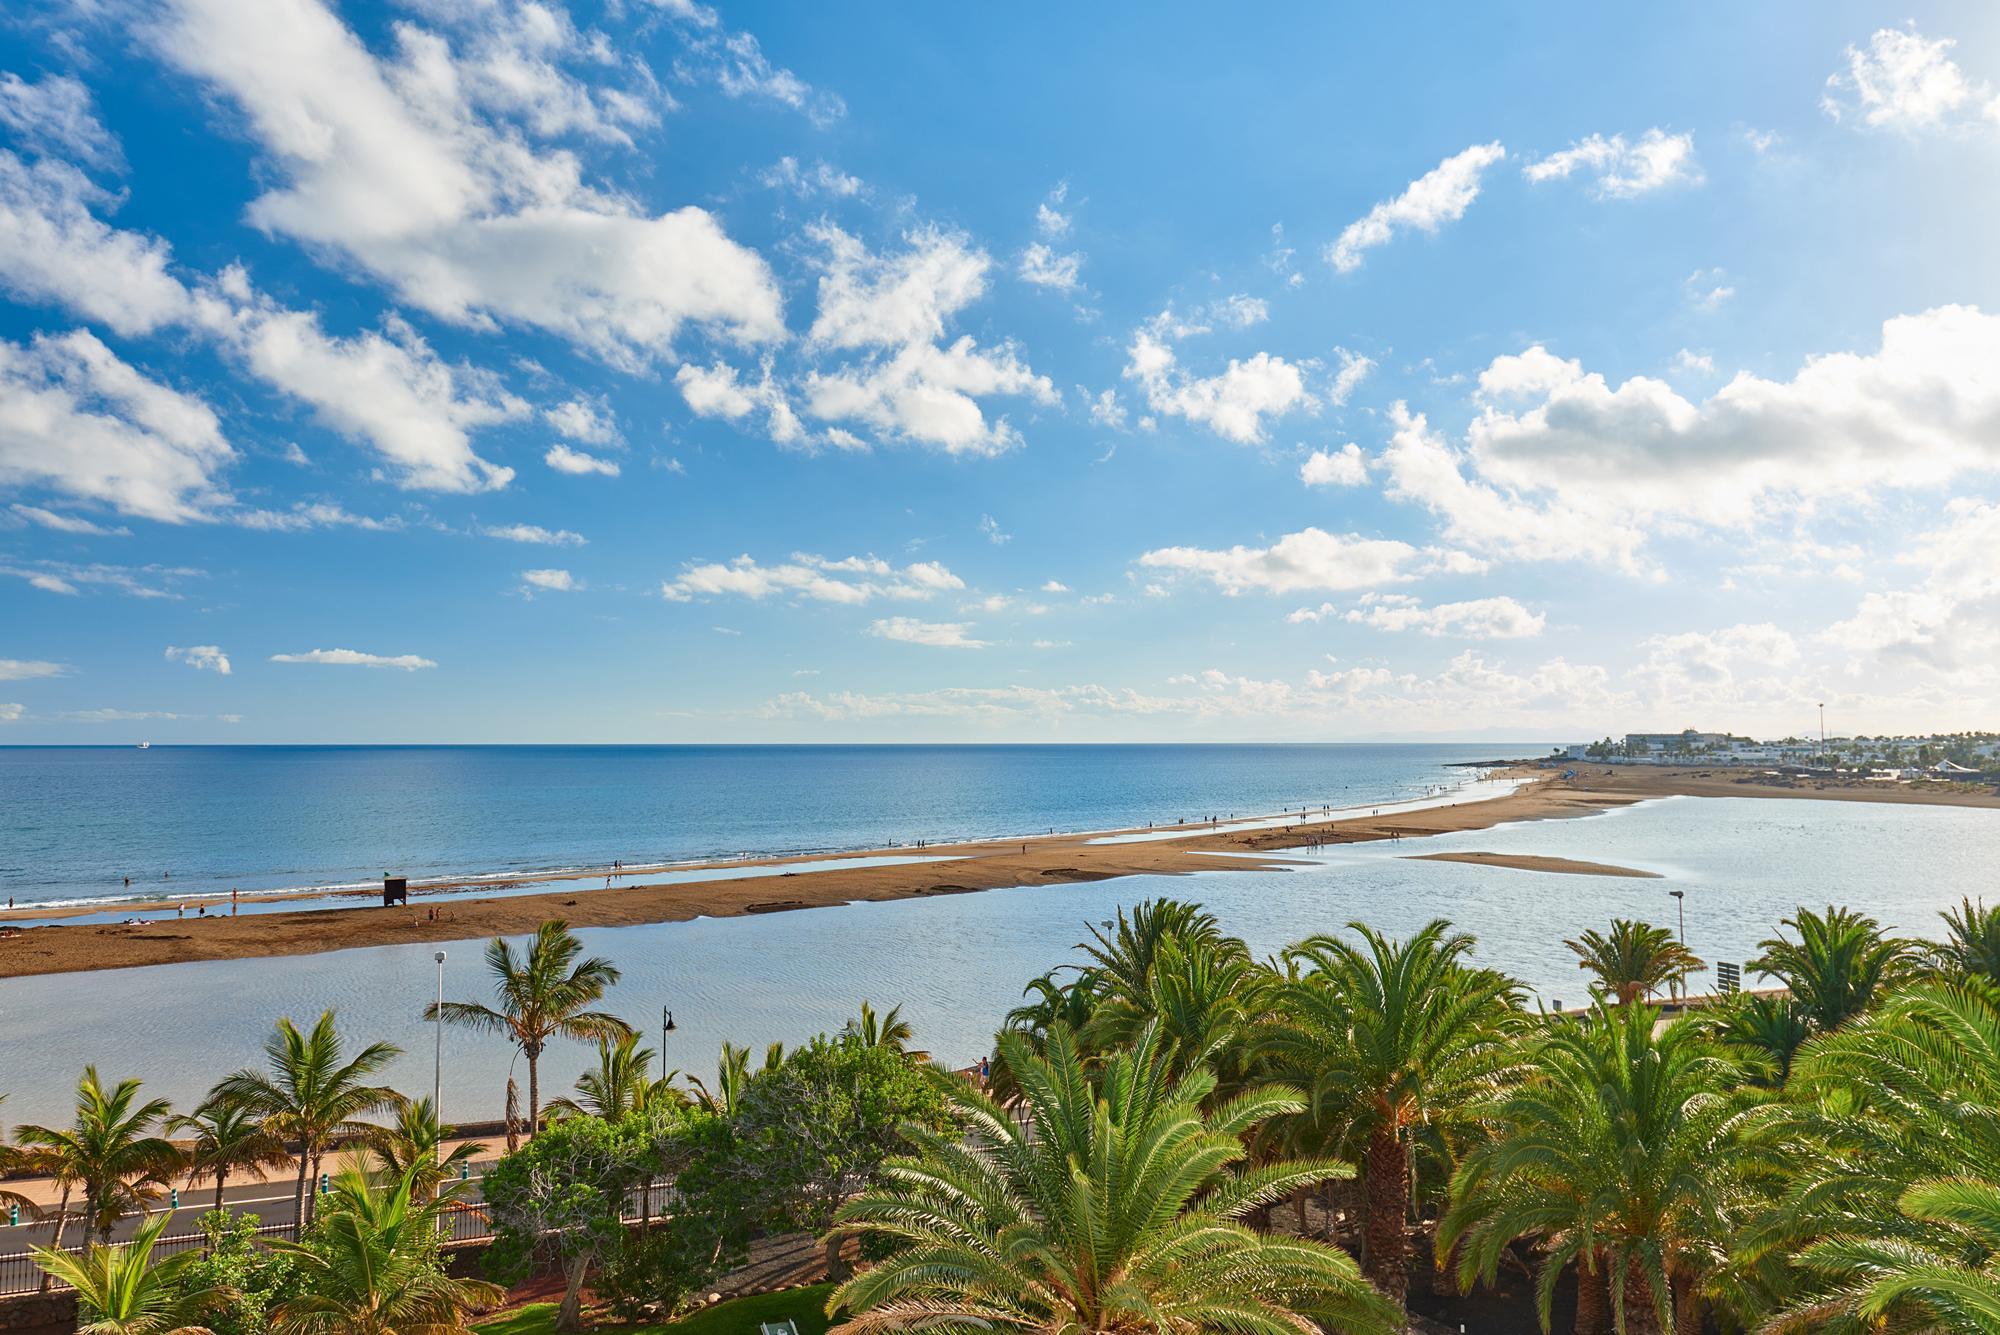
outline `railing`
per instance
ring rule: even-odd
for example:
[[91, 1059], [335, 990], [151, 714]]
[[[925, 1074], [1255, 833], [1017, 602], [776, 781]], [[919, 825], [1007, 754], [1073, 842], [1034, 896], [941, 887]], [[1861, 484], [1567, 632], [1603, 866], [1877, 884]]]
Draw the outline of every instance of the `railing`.
[[[494, 1236], [491, 1221], [483, 1201], [467, 1200], [452, 1202], [446, 1214], [445, 1247], [457, 1247], [488, 1241]], [[0, 1299], [41, 1292], [45, 1277], [29, 1251], [0, 1253]], [[628, 1191], [625, 1206], [625, 1223], [637, 1224], [641, 1218], [665, 1219], [675, 1199], [674, 1184], [665, 1180]], [[204, 1247], [208, 1236], [203, 1231], [164, 1235], [154, 1243], [153, 1255], [157, 1258]], [[254, 1232], [261, 1238], [289, 1238], [294, 1230], [290, 1223], [260, 1224]], [[66, 1292], [69, 1285], [48, 1276], [48, 1292]], [[80, 1255], [87, 1249], [73, 1246], [62, 1249], [70, 1255]]]

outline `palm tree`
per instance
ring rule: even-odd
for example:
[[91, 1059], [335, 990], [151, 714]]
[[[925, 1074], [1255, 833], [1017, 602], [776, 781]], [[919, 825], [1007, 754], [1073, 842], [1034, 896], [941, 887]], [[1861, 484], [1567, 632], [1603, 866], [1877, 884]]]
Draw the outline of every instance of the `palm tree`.
[[1591, 929], [1564, 944], [1579, 957], [1579, 967], [1596, 975], [1602, 988], [1624, 1006], [1649, 998], [1660, 988], [1683, 981], [1706, 966], [1666, 929], [1639, 922], [1614, 918], [1608, 935]]
[[1691, 1018], [1662, 1027], [1652, 1007], [1599, 1003], [1586, 1020], [1558, 1020], [1533, 1054], [1532, 1075], [1492, 1110], [1493, 1137], [1470, 1150], [1452, 1183], [1452, 1204], [1440, 1227], [1436, 1245], [1441, 1261], [1456, 1252], [1460, 1282], [1493, 1281], [1513, 1242], [1529, 1238], [1540, 1246], [1537, 1304], [1546, 1331], [1557, 1281], [1567, 1267], [1577, 1270], [1579, 1333], [1609, 1306], [1619, 1335], [1699, 1329], [1697, 1286], [1712, 1268], [1730, 1228], [1731, 1179], [1750, 1142], [1733, 1090], [1740, 1074]]
[[1215, 943], [1198, 937], [1185, 941], [1170, 935], [1159, 942], [1139, 994], [1104, 998], [1081, 1033], [1089, 1052], [1105, 1053], [1123, 1046], [1148, 1025], [1157, 1025], [1177, 1071], [1208, 1062], [1224, 1080], [1222, 1091], [1227, 1094], [1231, 1080], [1241, 1076], [1248, 1060], [1245, 1043], [1259, 1000], [1260, 969], [1232, 942]]
[[1757, 1069], [1759, 1083], [1769, 1088], [1781, 1088], [1788, 1082], [1794, 1058], [1813, 1033], [1801, 1004], [1788, 994], [1766, 995], [1738, 993], [1722, 1004], [1703, 1011], [1701, 1017], [1715, 1038], [1733, 1053]]
[[1327, 936], [1312, 937], [1286, 953], [1298, 975], [1275, 985], [1276, 1020], [1263, 1049], [1277, 1069], [1311, 1091], [1314, 1118], [1361, 1152], [1365, 1194], [1363, 1270], [1378, 1289], [1400, 1306], [1407, 1300], [1410, 1264], [1406, 1228], [1411, 1212], [1415, 1154], [1446, 1160], [1455, 1138], [1495, 1096], [1520, 1056], [1508, 1039], [1518, 1018], [1519, 986], [1505, 975], [1464, 965], [1474, 940], [1436, 919], [1404, 942], [1393, 941], [1356, 922], [1362, 945]]
[[279, 1303], [271, 1312], [272, 1335], [471, 1335], [466, 1317], [472, 1309], [494, 1305], [505, 1293], [498, 1285], [447, 1276], [437, 1259], [436, 1246], [448, 1200], [417, 1201], [414, 1171], [379, 1184], [354, 1164], [336, 1174], [326, 1210], [309, 1244], [279, 1242], [272, 1245], [297, 1258], [304, 1278], [304, 1293]]
[[[4, 1130], [0, 1130], [0, 1181], [8, 1174], [27, 1169], [33, 1161], [33, 1156], [17, 1147], [7, 1145], [4, 1140]], [[34, 1212], [37, 1208], [28, 1197], [0, 1186], [0, 1207], [11, 1207], [17, 1210], [24, 1209]], [[0, 1103], [4, 1103], [6, 1096], [0, 1093]]]
[[34, 1261], [47, 1274], [75, 1288], [79, 1307], [77, 1335], [210, 1335], [194, 1318], [225, 1304], [232, 1295], [227, 1289], [216, 1288], [188, 1291], [181, 1272], [201, 1259], [199, 1252], [184, 1252], [153, 1263], [150, 1254], [172, 1216], [164, 1213], [141, 1225], [130, 1243], [118, 1246], [93, 1245], [81, 1257], [52, 1248], [33, 1248]]
[[1828, 1033], [1865, 1011], [1877, 993], [1907, 979], [1916, 961], [1914, 943], [1885, 935], [1875, 919], [1831, 905], [1823, 916], [1802, 908], [1781, 923], [1799, 934], [1797, 943], [1780, 936], [1758, 943], [1763, 953], [1746, 967], [1766, 976], [1781, 978], [1817, 1032]]
[[1304, 1106], [1296, 1092], [1270, 1088], [1248, 1092], [1209, 1112], [1201, 1111], [1215, 1080], [1205, 1069], [1172, 1078], [1156, 1029], [1147, 1029], [1130, 1048], [1109, 1056], [1094, 1086], [1069, 1029], [1059, 1024], [1048, 1033], [1044, 1056], [1018, 1031], [1001, 1035], [1002, 1053], [1021, 1083], [1025, 1123], [963, 1081], [951, 1090], [964, 1127], [944, 1133], [909, 1131], [915, 1153], [886, 1164], [884, 1184], [851, 1200], [839, 1213], [839, 1228], [874, 1235], [894, 1248], [886, 1260], [842, 1284], [827, 1307], [851, 1313], [835, 1334], [969, 1327], [1031, 1332], [1161, 1331], [1176, 1335], [1223, 1329], [1247, 1335], [1297, 1335], [1324, 1327], [1362, 1334], [1400, 1329], [1399, 1313], [1363, 1283], [1351, 1258], [1331, 1245], [1254, 1233], [1241, 1217], [1297, 1188], [1352, 1170], [1334, 1161], [1303, 1159], [1238, 1170], [1246, 1155], [1241, 1138], [1261, 1121]]
[[282, 1141], [270, 1132], [256, 1112], [235, 1102], [210, 1099], [197, 1107], [193, 1113], [172, 1118], [169, 1124], [173, 1131], [192, 1134], [193, 1140], [187, 1163], [191, 1184], [212, 1176], [215, 1183], [215, 1211], [224, 1209], [226, 1184], [232, 1175], [240, 1172], [263, 1182], [267, 1169], [289, 1166], [292, 1158]]
[[[697, 1106], [724, 1117], [733, 1116], [739, 1105], [739, 1100], [752, 1075], [749, 1065], [749, 1050], [724, 1041], [720, 1046], [717, 1087], [712, 1090], [697, 1077], [689, 1076], [689, 1082], [696, 1091], [694, 1101]], [[767, 1047], [761, 1071], [765, 1073], [777, 1070], [783, 1064], [784, 1046], [781, 1042], [772, 1042]]]
[[1804, 1047], [1794, 1066], [1784, 1131], [1802, 1147], [1796, 1171], [1768, 1227], [1747, 1241], [1746, 1250], [1776, 1257], [1787, 1266], [1796, 1288], [1763, 1327], [1768, 1332], [1991, 1330], [1948, 1310], [1957, 1302], [1972, 1304], [1990, 1283], [2000, 1235], [2000, 1215], [1981, 1214], [2000, 1185], [2000, 986], [1976, 977], [1954, 983], [1930, 982], [1889, 997], [1875, 1010]]
[[45, 1171], [63, 1185], [63, 1205], [59, 1210], [51, 1245], [59, 1247], [71, 1186], [82, 1188], [86, 1226], [106, 1243], [120, 1215], [155, 1198], [183, 1163], [179, 1150], [155, 1130], [170, 1114], [169, 1104], [163, 1099], [139, 1101], [140, 1080], [128, 1079], [107, 1091], [93, 1066], [87, 1067], [78, 1086], [74, 1125], [63, 1129], [29, 1125], [17, 1128], [17, 1139], [33, 1151]]
[[540, 1109], [538, 1061], [551, 1037], [588, 1041], [621, 1036], [629, 1027], [610, 1013], [589, 1010], [621, 976], [616, 967], [600, 956], [579, 960], [583, 945], [561, 920], [543, 923], [523, 959], [505, 938], [495, 938], [486, 949], [486, 964], [495, 984], [497, 1007], [467, 1002], [432, 1003], [425, 1011], [426, 1020], [441, 1016], [448, 1022], [507, 1037], [527, 1060], [529, 1079], [529, 1135], [538, 1130]]
[[1928, 948], [1929, 963], [1935, 971], [1950, 976], [1978, 975], [2000, 983], [2000, 906], [1990, 907], [1965, 897], [1960, 909], [1943, 911], [1949, 939]]
[[649, 1068], [655, 1052], [640, 1045], [640, 1035], [634, 1030], [614, 1037], [598, 1039], [598, 1066], [581, 1074], [575, 1083], [576, 1096], [552, 1099], [549, 1110], [571, 1115], [591, 1115], [613, 1120], [650, 1105], [655, 1099], [686, 1102], [686, 1095], [672, 1086], [677, 1072], [669, 1072], [656, 1080], [650, 1077]]
[[427, 1097], [404, 1103], [399, 1109], [396, 1123], [368, 1147], [379, 1172], [393, 1180], [408, 1174], [412, 1178], [414, 1199], [423, 1203], [455, 1188], [460, 1169], [488, 1150], [481, 1142], [463, 1142], [445, 1153], [442, 1147], [453, 1130], [439, 1121], [433, 1101]]
[[280, 1018], [265, 1045], [266, 1070], [244, 1069], [219, 1081], [205, 1101], [235, 1104], [262, 1120], [269, 1130], [287, 1144], [297, 1159], [294, 1236], [301, 1236], [309, 1218], [308, 1178], [318, 1175], [323, 1154], [341, 1137], [376, 1135], [380, 1129], [360, 1119], [367, 1114], [400, 1105], [402, 1097], [389, 1087], [368, 1083], [400, 1055], [402, 1049], [385, 1041], [369, 1044], [350, 1059], [345, 1059], [345, 1045], [335, 1027], [335, 1012], [327, 1009], [308, 1032], [301, 1033], [288, 1017]]
[[849, 1021], [846, 1027], [847, 1032], [858, 1035], [865, 1045], [886, 1047], [920, 1062], [928, 1061], [930, 1053], [911, 1049], [909, 1045], [914, 1037], [914, 1028], [902, 1018], [900, 1004], [879, 1015], [867, 1000], [862, 1000], [859, 1017]]
[[1187, 949], [1202, 945], [1245, 953], [1242, 943], [1223, 934], [1217, 918], [1196, 904], [1162, 898], [1137, 905], [1129, 915], [1120, 907], [1114, 922], [1088, 928], [1093, 940], [1077, 944], [1093, 961], [1090, 966], [1071, 966], [1079, 975], [1091, 977], [1103, 995], [1135, 1002], [1145, 995], [1155, 960], [1163, 943], [1172, 941]]

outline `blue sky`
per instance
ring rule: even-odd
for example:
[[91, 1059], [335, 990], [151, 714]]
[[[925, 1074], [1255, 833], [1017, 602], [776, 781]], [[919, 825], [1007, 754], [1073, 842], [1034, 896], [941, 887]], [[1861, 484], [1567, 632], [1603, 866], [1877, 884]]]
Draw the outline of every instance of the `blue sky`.
[[37, 0], [0, 23], [0, 742], [1059, 740], [1569, 737], [1687, 725], [1776, 735], [1809, 729], [1821, 700], [1840, 732], [1991, 727], [2000, 690], [2000, 255], [2000, 13], [1985, 5], [1536, 6], [1531, 20], [1472, 4], [1418, 19], [1391, 7], [998, 11], [966, 7], [702, 6], [687, 0]]

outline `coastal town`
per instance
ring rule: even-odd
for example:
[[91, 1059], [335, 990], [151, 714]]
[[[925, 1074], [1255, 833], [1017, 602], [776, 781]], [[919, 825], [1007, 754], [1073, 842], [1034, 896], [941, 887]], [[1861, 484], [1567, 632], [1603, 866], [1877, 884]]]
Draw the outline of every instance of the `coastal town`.
[[1632, 733], [1558, 748], [1552, 758], [1593, 764], [1773, 768], [1815, 775], [1890, 783], [1930, 781], [1975, 782], [2000, 776], [2000, 732], [1970, 732], [1924, 735], [1759, 739], [1722, 732], [1705, 732], [1690, 728], [1678, 732]]

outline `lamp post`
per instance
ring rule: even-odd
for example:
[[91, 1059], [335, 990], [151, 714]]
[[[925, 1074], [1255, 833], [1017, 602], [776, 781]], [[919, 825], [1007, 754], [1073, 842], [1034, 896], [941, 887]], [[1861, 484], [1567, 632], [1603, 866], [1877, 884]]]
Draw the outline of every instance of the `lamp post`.
[[[434, 953], [434, 961], [437, 966], [437, 1001], [434, 1013], [435, 1019], [434, 1090], [433, 1110], [441, 1130], [443, 1125], [441, 1094], [443, 1003], [444, 999], [443, 970], [447, 955], [441, 948]], [[441, 1163], [442, 1157], [442, 1136], [435, 1150]]]
[[678, 1026], [673, 1019], [671, 1011], [663, 1006], [662, 1017], [662, 1037], [659, 1056], [662, 1075], [666, 1074], [666, 1046], [668, 1034], [676, 1030]]
[[[1675, 889], [1669, 891], [1670, 895], [1676, 899], [1679, 919], [1678, 941], [1685, 948], [1685, 890]], [[1676, 978], [1676, 989], [1684, 991], [1681, 986], [1682, 979]]]

